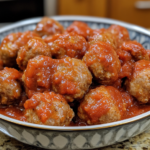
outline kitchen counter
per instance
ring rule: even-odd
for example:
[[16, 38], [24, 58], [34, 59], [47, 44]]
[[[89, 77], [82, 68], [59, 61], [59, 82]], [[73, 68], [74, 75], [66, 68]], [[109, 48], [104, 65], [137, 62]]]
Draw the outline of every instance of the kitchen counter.
[[[150, 150], [150, 131], [146, 131], [146, 132], [123, 142], [110, 146], [104, 148], [94, 149], [95, 150]], [[22, 143], [14, 139], [7, 136], [0, 132], [0, 150], [43, 150], [45, 149], [35, 147], [28, 145]]]

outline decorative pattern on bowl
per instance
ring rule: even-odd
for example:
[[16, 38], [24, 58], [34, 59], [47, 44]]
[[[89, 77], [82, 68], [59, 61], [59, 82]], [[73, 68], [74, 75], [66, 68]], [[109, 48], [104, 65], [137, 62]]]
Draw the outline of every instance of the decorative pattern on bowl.
[[[2, 115], [0, 115], [0, 131], [7, 135], [20, 141], [27, 144], [33, 145], [39, 147], [50, 149], [66, 149], [64, 150], [71, 149], [90, 149], [107, 146], [122, 141], [139, 134], [149, 129], [150, 129], [150, 111], [143, 114], [129, 119], [101, 125], [97, 125], [82, 127], [60, 127], [46, 126], [27, 123], [12, 119]], [[74, 20], [85, 21], [92, 29], [99, 28], [108, 28], [112, 24], [116, 24], [121, 25], [127, 28], [129, 32], [131, 40], [136, 40], [142, 44], [146, 49], [150, 49], [150, 32], [140, 27], [122, 22], [101, 18], [86, 17], [72, 16], [62, 16], [58, 17], [52, 17], [57, 20], [65, 27], [69, 26]], [[35, 18], [33, 19], [25, 20], [6, 27], [0, 29], [0, 43], [4, 37], [10, 33], [19, 31], [22, 32], [28, 30], [33, 30], [38, 22], [39, 22], [41, 18]]]

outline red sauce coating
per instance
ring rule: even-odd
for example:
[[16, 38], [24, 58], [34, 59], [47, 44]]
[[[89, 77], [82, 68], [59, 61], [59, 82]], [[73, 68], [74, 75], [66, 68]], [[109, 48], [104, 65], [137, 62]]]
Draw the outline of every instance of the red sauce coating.
[[26, 121], [26, 117], [24, 115], [24, 111], [23, 110], [25, 109], [21, 109], [17, 107], [10, 107], [6, 108], [0, 108], [0, 114], [4, 115], [8, 117], [22, 121]]
[[[89, 51], [90, 53], [90, 49], [93, 53], [93, 54], [97, 54], [96, 55], [99, 59], [99, 60], [103, 65], [105, 69], [106, 67], [108, 71], [113, 72], [114, 72], [114, 67], [113, 67], [115, 62], [116, 62], [114, 54], [114, 52], [110, 46], [104, 42], [100, 42], [96, 43], [90, 46]], [[87, 67], [88, 66], [92, 64], [96, 61], [96, 58], [91, 60], [89, 56], [89, 58], [90, 59], [86, 60]], [[91, 53], [88, 55], [92, 55]]]
[[121, 120], [122, 117], [126, 110], [125, 104], [122, 98], [121, 94], [119, 90], [111, 86], [103, 86], [103, 85], [89, 91], [79, 106], [78, 110], [78, 114], [81, 119], [85, 120], [89, 124], [95, 124], [106, 123]]
[[87, 40], [89, 36], [92, 32], [92, 30], [86, 23], [78, 21], [74, 21], [66, 30], [68, 33], [72, 32], [82, 36], [86, 38]]
[[[21, 78], [22, 74], [17, 70], [13, 68], [11, 68], [5, 67], [4, 70], [0, 71], [0, 76], [3, 80], [7, 80], [5, 79], [9, 80], [13, 79], [17, 79]], [[4, 75], [7, 74], [6, 76]]]
[[[86, 53], [89, 57], [83, 59], [87, 66], [93, 65], [98, 59], [104, 69], [103, 71], [110, 72], [115, 75], [113, 81], [113, 86], [107, 86], [106, 88], [110, 98], [101, 92], [93, 94], [90, 98], [95, 101], [84, 107], [84, 111], [89, 113], [90, 118], [92, 118], [92, 122], [96, 122], [99, 118], [111, 110], [111, 104], [109, 100], [113, 101], [113, 104], [118, 107], [121, 115], [121, 119], [129, 118], [140, 114], [150, 110], [150, 104], [139, 104], [136, 99], [131, 96], [128, 92], [123, 90], [124, 86], [124, 81], [127, 77], [130, 81], [133, 71], [135, 76], [141, 71], [150, 67], [150, 50], [145, 50], [141, 44], [135, 41], [130, 41], [128, 32], [125, 28], [118, 25], [113, 25], [106, 29], [99, 29], [93, 30], [86, 24], [82, 22], [76, 21], [67, 28], [64, 35], [64, 28], [55, 20], [45, 17], [37, 26], [34, 32], [30, 31], [27, 31], [23, 33], [13, 33], [4, 38], [0, 47], [0, 71], [1, 82], [5, 80], [5, 83], [9, 83], [13, 80], [20, 81], [22, 74], [18, 71], [12, 68], [2, 67], [5, 66], [11, 66], [15, 60], [19, 49], [27, 43], [30, 38], [42, 36], [51, 49], [59, 52], [60, 55], [56, 56], [54, 53], [53, 57], [56, 58], [73, 57], [81, 59]], [[80, 89], [76, 80], [83, 80], [75, 76], [76, 72], [71, 69], [76, 65], [68, 58], [59, 60], [59, 59], [55, 60], [48, 57], [39, 56], [28, 62], [28, 66], [24, 74], [23, 79], [26, 83], [26, 91], [29, 97], [36, 93], [41, 97], [41, 101], [45, 102], [50, 99], [48, 104], [44, 105], [37, 110], [37, 114], [43, 123], [47, 120], [48, 117], [52, 115], [57, 121], [57, 116], [50, 111], [50, 109], [54, 109], [51, 103], [54, 100], [55, 94], [48, 95], [47, 97], [43, 96], [40, 92], [52, 90], [52, 84], [57, 86], [58, 90], [60, 94], [69, 96], [73, 94], [77, 94], [78, 92], [82, 91], [82, 87], [85, 87], [87, 82], [90, 86], [92, 78], [89, 78]], [[34, 96], [30, 99], [26, 101], [26, 95], [23, 101], [22, 99], [20, 106], [10, 105], [6, 108], [2, 107], [0, 109], [0, 113], [9, 117], [23, 121], [27, 121], [24, 115], [24, 108], [20, 107], [24, 105], [25, 109], [33, 109], [39, 105], [40, 101], [36, 101]], [[84, 121], [76, 116], [75, 122], [69, 125], [87, 125]], [[13, 97], [18, 97], [17, 94], [13, 93]], [[83, 96], [88, 90], [85, 88]], [[87, 41], [91, 44], [89, 49]], [[66, 49], [65, 53], [64, 50], [60, 52], [60, 49]], [[97, 70], [98, 65], [93, 69]], [[119, 57], [119, 63], [116, 61]], [[79, 72], [85, 69], [81, 68]], [[96, 42], [100, 40], [104, 42]], [[40, 45], [36, 45], [36, 49]], [[76, 66], [80, 66], [78, 62]], [[56, 72], [61, 68], [60, 72]], [[22, 57], [25, 55], [22, 52]], [[82, 71], [86, 74], [88, 72]], [[112, 52], [112, 46], [114, 49]], [[7, 75], [4, 75], [5, 71]], [[99, 84], [105, 84], [104, 82]]]
[[[77, 72], [73, 72], [75, 71], [73, 70], [72, 69], [74, 65], [73, 66], [72, 61], [69, 57], [65, 59], [61, 59], [56, 62], [55, 60], [56, 65], [55, 69], [53, 66], [53, 72], [54, 74], [52, 78], [52, 81], [54, 85], [59, 85], [59, 93], [62, 94], [73, 94], [77, 93], [78, 89], [77, 88], [77, 84], [74, 80], [74, 78], [75, 77], [71, 76]], [[63, 71], [63, 67], [62, 70], [57, 72], [57, 68], [58, 70], [57, 66], [58, 68], [60, 64], [60, 67], [62, 63], [63, 64], [65, 65], [63, 66], [68, 68], [67, 71], [67, 73], [65, 67]]]
[[53, 84], [59, 84], [59, 93], [62, 94], [75, 94], [77, 92], [76, 85], [73, 81], [73, 77], [69, 75], [68, 74], [67, 79], [72, 80], [72, 82], [65, 79], [66, 77], [66, 73], [65, 75], [62, 71], [62, 73], [54, 74], [53, 79]]
[[90, 35], [88, 39], [89, 44], [93, 44], [99, 41], [105, 42], [109, 44], [116, 50], [117, 46], [117, 42], [116, 37], [109, 32], [108, 33], [107, 29], [101, 28], [103, 29], [97, 29], [93, 30], [93, 31]]
[[144, 59], [145, 60], [149, 60], [149, 57], [146, 51], [142, 45], [136, 41], [124, 41], [120, 47], [122, 49], [128, 52], [132, 55], [135, 60], [139, 60]]
[[3, 62], [3, 65], [8, 67], [12, 67], [16, 66], [16, 64], [15, 60], [17, 56], [17, 53], [20, 47], [19, 47], [20, 45], [18, 43], [19, 36], [20, 38], [22, 34], [21, 32], [16, 32], [18, 33], [12, 33], [6, 36], [3, 40], [0, 46], [0, 57]]
[[96, 93], [94, 96], [93, 94], [91, 98], [95, 101], [95, 103], [91, 103], [91, 104], [86, 106], [85, 108], [84, 106], [84, 111], [87, 112], [88, 112], [89, 116], [94, 124], [95, 121], [96, 123], [97, 121], [100, 117], [104, 115], [108, 112], [110, 108], [110, 103], [109, 105], [110, 101], [109, 98], [104, 95], [102, 94], [104, 93]]
[[[23, 79], [28, 97], [31, 97], [34, 93], [39, 92], [49, 91], [51, 90], [55, 91], [55, 92], [63, 95], [67, 95], [67, 99], [71, 99], [72, 102], [75, 98], [82, 98], [87, 90], [92, 81], [92, 76], [87, 67], [81, 60], [67, 57], [63, 59], [52, 59], [49, 57], [40, 55], [30, 60], [29, 60], [28, 64], [23, 76]], [[84, 76], [84, 79], [82, 79], [82, 76]]]
[[34, 31], [40, 35], [41, 37], [45, 37], [51, 35], [53, 35], [59, 33], [63, 33], [64, 29], [62, 25], [60, 23], [53, 19], [47, 17], [43, 17], [43, 18], [37, 25]]
[[[26, 109], [35, 109], [40, 103], [41, 102], [37, 100], [38, 95], [39, 96], [41, 101], [45, 102], [44, 103], [44, 105], [43, 105], [38, 109], [36, 109], [36, 112], [38, 116], [43, 123], [46, 122], [47, 118], [48, 119], [52, 114], [53, 116], [53, 118], [58, 119], [54, 117], [55, 116], [55, 112], [54, 115], [53, 112], [50, 110], [53, 110], [51, 103], [51, 102], [57, 98], [58, 99], [54, 93], [52, 92], [49, 94], [45, 94], [47, 95], [41, 94], [37, 94], [32, 96], [32, 98], [31, 98], [24, 103], [25, 110]], [[63, 98], [62, 99], [63, 101]]]
[[110, 94], [112, 99], [113, 99], [114, 105], [115, 103], [118, 107], [121, 113], [121, 115], [122, 117], [126, 110], [125, 105], [125, 104], [122, 98], [120, 91], [112, 86], [108, 86], [106, 87]]
[[131, 61], [132, 59], [132, 57], [130, 53], [126, 51], [121, 49], [117, 49], [116, 51], [122, 65], [128, 61]]
[[39, 37], [39, 35], [32, 31], [25, 31], [27, 32], [23, 32], [21, 36], [20, 36], [16, 42], [16, 43], [19, 47], [19, 48], [27, 43], [29, 39], [35, 37]]
[[148, 55], [150, 60], [150, 50], [148, 50], [150, 49], [146, 50], [146, 51]]
[[139, 60], [141, 61], [136, 62], [134, 68], [135, 72], [138, 72], [144, 69], [149, 68], [150, 68], [150, 61], [143, 60]]
[[51, 82], [51, 78], [50, 80], [51, 74], [51, 70], [50, 72], [53, 62], [51, 58], [46, 56], [36, 56], [38, 57], [33, 58], [35, 59], [29, 60], [27, 68], [25, 72], [25, 77], [24, 75], [23, 79], [26, 84], [27, 91], [28, 95], [28, 97], [30, 97], [36, 92], [41, 92], [46, 90], [48, 91], [50, 90]]
[[117, 25], [112, 25], [106, 30], [109, 32], [112, 34], [113, 34], [113, 37], [114, 35], [117, 39], [117, 43], [118, 47], [123, 41], [127, 41], [131, 38], [129, 38], [129, 33], [127, 29], [121, 26]]
[[85, 38], [77, 34], [69, 33], [64, 33], [66, 34], [58, 35], [58, 34], [51, 37], [47, 37], [45, 40], [46, 44], [47, 42], [51, 50], [52, 54], [52, 56], [59, 59], [61, 58], [68, 57], [81, 59], [84, 55], [88, 49], [88, 44], [85, 39]]
[[122, 119], [125, 119], [133, 117], [141, 114], [145, 112], [150, 111], [150, 105], [142, 105], [138, 103], [135, 99], [136, 98], [134, 98], [128, 93], [124, 91], [122, 93], [121, 91], [122, 99], [123, 97], [125, 104], [126, 102], [126, 111], [123, 116]]
[[115, 51], [108, 43], [104, 42], [98, 42], [93, 44], [89, 47], [89, 48], [88, 52], [84, 55], [83, 60], [89, 68], [89, 69], [99, 81], [100, 83], [105, 84], [109, 83], [108, 84], [112, 83], [117, 80], [119, 71], [120, 71], [120, 66], [121, 68], [120, 62], [117, 55]]
[[29, 39], [27, 43], [23, 46], [20, 49], [18, 53], [17, 59], [16, 59], [18, 66], [19, 64], [20, 69], [25, 70], [25, 69], [27, 65], [29, 60], [39, 55], [42, 55], [51, 57], [51, 52], [49, 46], [45, 43], [43, 39], [39, 37], [35, 37], [30, 39]]
[[124, 63], [121, 67], [119, 74], [119, 78], [121, 78], [121, 79], [125, 77], [130, 78], [132, 74], [133, 70], [133, 62], [131, 61], [127, 61], [129, 62]]
[[44, 38], [44, 41], [50, 45], [52, 45], [52, 41], [53, 42], [57, 39], [58, 39], [61, 34], [55, 34], [51, 36], [46, 36], [48, 37]]
[[22, 89], [21, 88], [20, 82], [22, 74], [23, 73], [21, 73], [17, 70], [13, 68], [9, 68], [5, 67], [4, 69], [0, 71], [0, 104], [6, 105], [8, 106], [13, 103], [17, 103], [19, 98], [20, 98]]
[[[72, 110], [65, 100], [62, 95], [56, 94], [53, 92], [47, 92], [43, 93], [39, 93], [35, 94], [29, 99], [24, 103], [25, 111], [25, 115], [27, 118], [27, 120], [33, 123], [39, 122], [40, 124], [55, 125], [66, 125], [71, 122], [70, 121], [74, 115], [73, 111]], [[32, 113], [33, 115], [33, 116], [31, 115]]]

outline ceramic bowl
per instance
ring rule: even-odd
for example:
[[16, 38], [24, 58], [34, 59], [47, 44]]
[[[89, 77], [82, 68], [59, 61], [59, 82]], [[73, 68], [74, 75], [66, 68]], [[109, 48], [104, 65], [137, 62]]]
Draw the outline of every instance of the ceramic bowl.
[[[20, 141], [27, 144], [33, 145], [39, 147], [50, 149], [66, 149], [64, 150], [73, 149], [71, 150], [78, 149], [90, 149], [102, 147], [117, 143], [139, 134], [146, 130], [150, 129], [150, 111], [138, 116], [131, 118], [111, 123], [104, 124], [98, 125], [74, 127], [47, 126], [34, 124], [23, 122], [1, 115], [0, 116], [0, 131], [7, 135]], [[57, 17], [52, 17], [61, 23], [65, 28], [71, 24], [75, 20], [83, 21], [87, 23], [92, 29], [99, 28], [108, 28], [112, 24], [117, 24], [123, 26], [128, 29], [130, 36], [131, 40], [136, 40], [142, 44], [146, 49], [150, 49], [150, 32], [143, 28], [133, 25], [118, 21], [109, 19], [88, 17], [78, 16], [55, 16]], [[35, 19], [30, 19], [19, 22], [0, 29], [0, 43], [4, 37], [10, 33], [19, 31], [22, 32], [28, 30], [33, 30], [38, 22], [42, 19], [40, 18], [33, 18]]]

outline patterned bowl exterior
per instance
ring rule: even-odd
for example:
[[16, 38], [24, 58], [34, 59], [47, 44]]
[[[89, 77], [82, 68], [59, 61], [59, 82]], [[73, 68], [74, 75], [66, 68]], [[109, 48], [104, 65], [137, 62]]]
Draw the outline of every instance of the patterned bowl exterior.
[[[70, 149], [74, 150], [75, 149], [92, 149], [106, 146], [120, 142], [139, 134], [149, 129], [150, 129], [150, 111], [141, 115], [128, 119], [120, 121], [113, 123], [109, 123], [105, 125], [98, 125], [86, 127], [46, 127], [42, 127], [39, 125], [32, 124], [14, 120], [4, 116], [0, 114], [0, 131], [7, 135], [20, 141], [24, 143], [47, 149], [66, 149], [64, 150]], [[150, 49], [150, 35], [149, 31], [137, 26], [128, 24], [126, 23], [108, 19], [79, 16], [63, 16], [59, 17], [57, 16], [55, 17], [51, 17], [57, 20], [65, 27], [69, 26], [74, 20], [85, 21], [92, 29], [99, 28], [108, 28], [112, 24], [116, 24], [121, 25], [127, 28], [129, 32], [131, 40], [136, 40], [142, 44], [146, 49]], [[35, 18], [33, 19], [25, 20], [6, 27], [0, 29], [0, 43], [4, 37], [10, 33], [19, 31], [22, 32], [28, 30], [33, 30], [38, 22], [42, 19], [40, 18]]]

